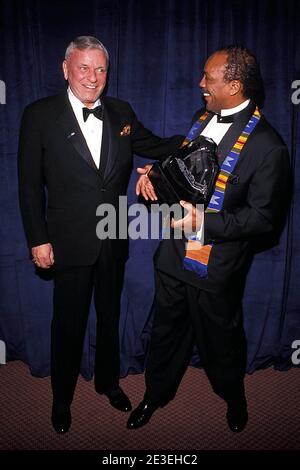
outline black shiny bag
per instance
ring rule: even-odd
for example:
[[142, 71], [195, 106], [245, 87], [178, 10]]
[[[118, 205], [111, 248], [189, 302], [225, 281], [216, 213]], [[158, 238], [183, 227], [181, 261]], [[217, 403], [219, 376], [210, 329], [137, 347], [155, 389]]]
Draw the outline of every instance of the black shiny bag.
[[215, 143], [212, 139], [200, 135], [198, 137], [179, 149], [165, 160], [154, 164], [148, 174], [148, 176], [153, 185], [159, 201], [171, 205], [180, 201], [184, 200], [193, 204], [203, 204], [207, 206], [213, 192], [215, 183], [219, 170], [217, 159], [217, 147]]

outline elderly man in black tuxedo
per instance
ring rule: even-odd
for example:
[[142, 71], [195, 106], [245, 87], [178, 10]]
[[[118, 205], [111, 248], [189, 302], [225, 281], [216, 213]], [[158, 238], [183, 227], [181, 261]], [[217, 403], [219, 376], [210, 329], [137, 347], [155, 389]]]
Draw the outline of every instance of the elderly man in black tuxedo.
[[34, 263], [39, 268], [46, 269], [52, 267], [54, 276], [54, 312], [51, 331], [51, 377], [53, 394], [52, 423], [58, 433], [68, 432], [71, 422], [70, 407], [79, 373], [89, 308], [93, 290], [97, 317], [97, 330], [94, 380], [96, 391], [107, 396], [111, 405], [122, 411], [131, 411], [131, 405], [128, 398], [119, 386], [119, 321], [120, 299], [125, 262], [128, 254], [128, 240], [107, 238], [100, 240], [96, 234], [97, 219], [96, 214], [97, 207], [104, 203], [114, 205], [118, 216], [119, 196], [126, 195], [132, 164], [133, 153], [153, 159], [163, 158], [175, 150], [182, 142], [182, 137], [178, 136], [171, 139], [163, 139], [155, 136], [140, 123], [129, 104], [118, 99], [101, 96], [106, 84], [109, 57], [106, 49], [98, 39], [88, 36], [77, 37], [68, 47], [63, 65], [63, 74], [69, 85], [67, 92], [37, 101], [26, 108], [22, 120], [19, 147], [19, 174], [20, 204], [26, 234]]
[[[173, 228], [181, 229], [188, 225], [193, 226], [196, 214], [199, 222], [196, 239], [185, 240], [171, 239], [162, 241], [155, 256], [156, 276], [156, 294], [152, 336], [145, 376], [146, 388], [144, 399], [130, 417], [127, 424], [129, 429], [141, 427], [147, 423], [157, 408], [164, 405], [173, 398], [190, 360], [193, 344], [197, 344], [203, 365], [213, 389], [227, 404], [227, 423], [232, 432], [241, 432], [245, 427], [248, 419], [247, 404], [244, 388], [244, 379], [246, 364], [246, 343], [242, 317], [242, 292], [251, 253], [257, 236], [269, 237], [281, 224], [286, 207], [289, 182], [289, 156], [285, 144], [261, 114], [258, 108], [262, 95], [262, 82], [258, 64], [253, 54], [243, 47], [231, 46], [217, 51], [207, 60], [200, 84], [206, 104], [206, 112], [196, 112], [190, 134], [194, 136], [201, 134], [214, 140], [218, 147], [218, 156], [220, 171], [210, 203], [204, 213], [185, 201], [180, 201], [187, 213], [184, 219], [173, 221]], [[147, 175], [149, 167], [144, 169], [137, 185], [137, 193], [142, 192], [145, 198], [155, 200], [155, 192]]]

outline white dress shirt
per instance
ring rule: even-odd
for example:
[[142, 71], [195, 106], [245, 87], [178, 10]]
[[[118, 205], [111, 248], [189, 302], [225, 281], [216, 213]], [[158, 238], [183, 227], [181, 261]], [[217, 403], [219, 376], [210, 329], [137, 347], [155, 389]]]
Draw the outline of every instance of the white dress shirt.
[[[217, 122], [217, 115], [212, 117], [212, 118], [205, 128], [201, 134], [206, 137], [212, 138], [217, 145], [219, 144], [232, 124], [233, 123], [227, 123]], [[233, 108], [221, 110], [220, 116], [227, 116], [238, 113], [247, 107], [250, 101], [249, 99], [239, 105]]]
[[[102, 137], [103, 125], [103, 121], [98, 119], [92, 114], [89, 115], [87, 120], [84, 123], [82, 109], [86, 106], [74, 95], [72, 91], [69, 86], [67, 91], [69, 100], [81, 130], [84, 136], [89, 149], [91, 153], [97, 168], [99, 168], [100, 162], [100, 158]], [[100, 100], [98, 99], [94, 104], [92, 108], [100, 105]]]
[[[232, 124], [233, 123], [227, 123], [217, 122], [217, 115], [214, 115], [210, 121], [201, 133], [202, 136], [208, 137], [214, 140], [214, 142], [218, 145], [221, 141]], [[239, 105], [233, 108], [221, 110], [220, 116], [227, 116], [238, 113], [247, 107], [250, 101], [249, 99]], [[196, 235], [197, 240], [203, 245], [204, 243], [204, 216], [203, 221], [201, 225], [199, 230]], [[204, 210], [204, 205], [199, 205], [199, 211]]]

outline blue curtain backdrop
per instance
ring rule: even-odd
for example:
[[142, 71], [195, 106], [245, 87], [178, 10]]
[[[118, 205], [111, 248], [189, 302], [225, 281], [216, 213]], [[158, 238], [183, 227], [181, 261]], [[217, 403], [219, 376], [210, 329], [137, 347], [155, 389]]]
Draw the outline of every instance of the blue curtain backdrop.
[[[300, 338], [300, 257], [300, 150], [299, 105], [292, 103], [292, 82], [300, 79], [300, 3], [296, 0], [253, 0], [249, 2], [231, 0], [94, 0], [76, 1], [0, 0], [0, 77], [2, 89], [0, 112], [0, 156], [1, 160], [0, 199], [1, 220], [0, 229], [0, 339], [6, 342], [8, 359], [20, 359], [27, 362], [33, 375], [47, 375], [49, 371], [50, 324], [52, 312], [52, 283], [48, 273], [37, 274], [28, 255], [18, 204], [17, 171], [17, 148], [20, 118], [24, 106], [39, 98], [59, 92], [65, 88], [61, 67], [65, 48], [69, 41], [78, 35], [88, 34], [98, 37], [107, 47], [111, 55], [108, 94], [129, 101], [144, 124], [159, 135], [183, 134], [188, 131], [193, 113], [202, 106], [201, 95], [198, 85], [206, 57], [222, 44], [241, 43], [254, 51], [260, 62], [266, 90], [265, 115], [281, 134], [290, 150], [295, 182], [294, 197], [286, 225], [279, 243], [265, 251], [258, 252], [250, 269], [244, 296], [245, 325], [248, 341], [248, 372], [271, 365], [281, 370], [289, 367], [293, 341]], [[122, 300], [121, 331], [122, 376], [143, 370], [151, 326], [151, 310], [153, 298], [153, 278], [152, 257], [158, 241], [137, 240], [131, 243]], [[92, 309], [88, 328], [81, 373], [88, 379], [92, 374], [95, 337], [95, 315]], [[135, 201], [134, 184], [137, 175], [133, 173], [128, 193], [130, 202]], [[145, 163], [136, 157], [136, 165]]]

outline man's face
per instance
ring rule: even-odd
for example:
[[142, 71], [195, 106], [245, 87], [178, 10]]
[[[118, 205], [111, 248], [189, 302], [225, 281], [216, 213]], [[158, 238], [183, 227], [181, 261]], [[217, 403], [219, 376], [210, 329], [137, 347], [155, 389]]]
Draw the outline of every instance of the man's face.
[[232, 94], [233, 96], [232, 82], [225, 82], [224, 79], [225, 66], [227, 62], [227, 54], [222, 52], [216, 53], [209, 57], [205, 65], [204, 74], [199, 85], [203, 92], [203, 95], [206, 102], [206, 110], [218, 113], [223, 109], [230, 108], [232, 107]]
[[74, 94], [86, 107], [91, 108], [96, 100], [99, 98], [106, 84], [107, 70], [107, 64], [106, 57], [103, 51], [98, 49], [88, 49], [84, 50], [74, 49], [71, 53], [67, 60], [64, 60], [63, 65], [64, 78], [67, 80], [71, 89]]

